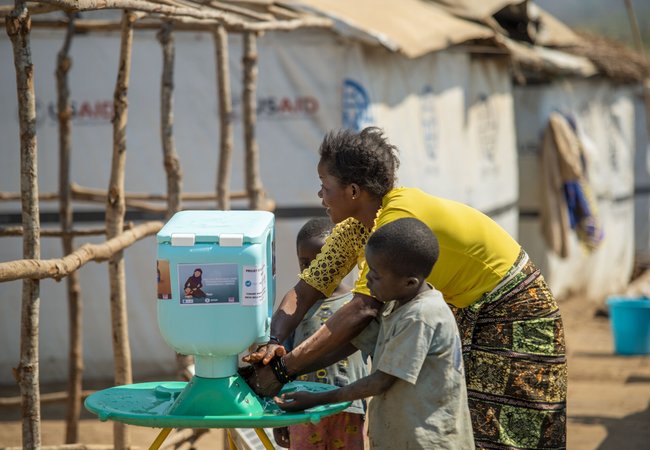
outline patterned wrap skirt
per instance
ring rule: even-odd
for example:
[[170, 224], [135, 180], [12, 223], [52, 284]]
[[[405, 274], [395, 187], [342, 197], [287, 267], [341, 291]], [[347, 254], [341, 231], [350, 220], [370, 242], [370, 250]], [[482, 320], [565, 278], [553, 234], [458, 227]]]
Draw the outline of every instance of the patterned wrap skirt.
[[567, 372], [563, 326], [557, 304], [542, 275], [523, 250], [508, 273], [494, 290], [482, 296], [480, 300], [465, 308], [452, 308], [461, 333], [469, 403], [476, 448], [483, 449], [562, 449], [566, 447], [566, 412]]

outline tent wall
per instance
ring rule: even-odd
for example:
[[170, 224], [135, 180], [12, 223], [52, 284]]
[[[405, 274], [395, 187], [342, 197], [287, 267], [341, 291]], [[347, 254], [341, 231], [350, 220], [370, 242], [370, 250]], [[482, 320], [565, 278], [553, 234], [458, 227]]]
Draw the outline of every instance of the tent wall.
[[[555, 294], [561, 297], [578, 291], [595, 301], [602, 301], [606, 295], [624, 289], [632, 271], [634, 247], [634, 215], [633, 192], [635, 133], [634, 95], [631, 88], [613, 86], [608, 80], [562, 80], [548, 85], [515, 87], [514, 91], [516, 124], [519, 160], [520, 196], [520, 241], [543, 272]], [[573, 234], [567, 259], [561, 259], [547, 249], [541, 233], [539, 159], [542, 135], [552, 111], [557, 111], [575, 118], [580, 136], [588, 154], [588, 171], [592, 188], [596, 196], [605, 237], [600, 247], [590, 254], [584, 250]]]
[[[278, 294], [283, 294], [296, 280], [295, 234], [307, 218], [322, 211], [318, 197], [317, 148], [324, 134], [331, 129], [377, 124], [385, 129], [390, 140], [401, 149], [400, 184], [420, 187], [429, 192], [467, 202], [490, 214], [516, 236], [518, 186], [511, 86], [503, 58], [476, 58], [459, 51], [445, 51], [412, 60], [384, 50], [342, 40], [331, 32], [310, 30], [287, 33], [267, 33], [259, 40], [258, 137], [263, 185], [277, 205], [277, 234]], [[181, 160], [184, 192], [215, 192], [218, 148], [218, 122], [214, 46], [210, 34], [177, 33], [174, 108], [176, 146]], [[71, 97], [76, 112], [73, 120], [72, 181], [83, 186], [105, 189], [108, 183], [111, 152], [111, 108], [120, 38], [114, 33], [76, 35], [71, 50], [73, 65], [70, 75]], [[138, 31], [134, 40], [127, 133], [127, 164], [126, 191], [164, 193], [165, 183], [159, 127], [159, 102], [161, 50], [153, 32]], [[129, 325], [135, 379], [173, 371], [173, 354], [158, 332], [155, 303], [155, 239], [149, 238], [126, 250]], [[41, 192], [57, 191], [58, 156], [54, 62], [64, 34], [56, 31], [35, 30], [32, 37], [36, 95], [38, 104], [39, 184]], [[84, 307], [85, 378], [111, 378], [112, 366], [107, 265], [91, 263], [80, 270]], [[67, 374], [67, 305], [64, 284], [45, 279], [41, 286], [41, 381], [64, 380]], [[15, 73], [11, 64], [0, 65], [0, 152], [2, 156], [0, 191], [19, 191], [18, 125], [16, 115]], [[20, 329], [20, 282], [0, 283], [0, 335], [4, 350], [0, 356], [0, 384], [12, 382], [11, 368], [18, 363]], [[231, 35], [230, 50], [236, 148], [233, 157], [233, 190], [243, 190], [243, 134], [241, 120], [241, 39]], [[85, 204], [78, 207], [86, 221], [76, 226], [102, 226], [103, 205]], [[2, 238], [0, 261], [19, 259], [21, 239]], [[0, 203], [0, 224], [20, 219], [20, 203]], [[56, 258], [62, 255], [59, 239], [43, 239], [42, 258]], [[43, 226], [55, 226], [57, 203], [42, 203]], [[10, 61], [11, 47], [7, 39], [0, 38], [0, 61]], [[77, 246], [89, 239], [77, 239]]]
[[635, 183], [634, 187], [635, 195], [634, 199], [635, 207], [635, 246], [637, 254], [644, 264], [650, 263], [650, 136], [648, 136], [648, 122], [646, 118], [647, 113], [642, 92], [640, 88], [636, 93], [634, 105], [635, 111], [635, 135], [636, 141], [634, 169], [635, 171]]

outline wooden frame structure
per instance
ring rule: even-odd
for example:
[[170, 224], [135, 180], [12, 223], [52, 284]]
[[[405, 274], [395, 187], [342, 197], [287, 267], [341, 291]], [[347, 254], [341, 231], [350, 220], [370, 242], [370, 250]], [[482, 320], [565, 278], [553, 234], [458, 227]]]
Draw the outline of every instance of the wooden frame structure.
[[[274, 203], [265, 196], [260, 177], [258, 148], [255, 136], [256, 116], [257, 38], [264, 31], [288, 31], [305, 27], [331, 27], [331, 21], [298, 12], [271, 0], [44, 0], [36, 2], [15, 0], [14, 6], [0, 8], [13, 49], [20, 125], [21, 193], [0, 193], [0, 201], [21, 200], [22, 226], [0, 228], [0, 236], [23, 236], [23, 259], [0, 263], [0, 282], [22, 279], [22, 299], [20, 360], [16, 373], [22, 407], [22, 440], [24, 449], [41, 448], [40, 402], [67, 400], [66, 444], [78, 443], [78, 426], [82, 400], [88, 393], [82, 391], [82, 300], [77, 270], [89, 261], [108, 261], [113, 342], [115, 384], [132, 383], [131, 362], [126, 311], [126, 295], [123, 251], [136, 242], [161, 230], [162, 222], [152, 221], [137, 225], [123, 223], [127, 208], [163, 213], [168, 217], [182, 208], [182, 200], [211, 201], [219, 209], [229, 209], [231, 199], [248, 199], [250, 209], [273, 209]], [[121, 40], [117, 79], [114, 92], [113, 149], [109, 185], [106, 191], [83, 188], [72, 183], [70, 178], [71, 144], [71, 111], [68, 73], [72, 65], [69, 51], [76, 30], [120, 30]], [[173, 138], [173, 104], [174, 30], [203, 31], [213, 33], [216, 52], [220, 137], [216, 190], [214, 194], [182, 194], [181, 169]], [[160, 116], [163, 160], [167, 183], [167, 195], [127, 194], [124, 187], [131, 49], [135, 29], [157, 29], [163, 55]], [[36, 114], [30, 32], [33, 27], [66, 29], [64, 41], [57, 58], [56, 78], [59, 131], [59, 192], [39, 194], [37, 180], [37, 148], [35, 124]], [[39, 280], [44, 278], [66, 279], [70, 322], [69, 377], [67, 392], [40, 396], [39, 376]], [[243, 63], [244, 139], [246, 192], [229, 192], [233, 144], [232, 106], [228, 64], [228, 33], [243, 33], [244, 50]], [[106, 207], [105, 228], [76, 229], [72, 220], [73, 201], [103, 202]], [[58, 229], [41, 230], [39, 218], [40, 201], [58, 200], [61, 225]], [[61, 259], [41, 260], [40, 238], [49, 236], [61, 238], [64, 255]], [[121, 21], [75, 20], [74, 13], [106, 9], [123, 10]], [[129, 433], [123, 424], [114, 423], [114, 449], [125, 449], [130, 447]], [[74, 238], [92, 235], [107, 235], [104, 243], [74, 248]], [[32, 20], [32, 16], [55, 11], [67, 12], [67, 20]], [[18, 403], [17, 399], [0, 399], [0, 407]], [[194, 441], [197, 433], [185, 433], [183, 439]], [[151, 201], [166, 201], [165, 207]], [[77, 448], [71, 444], [60, 448]], [[172, 442], [178, 446], [180, 437]]]

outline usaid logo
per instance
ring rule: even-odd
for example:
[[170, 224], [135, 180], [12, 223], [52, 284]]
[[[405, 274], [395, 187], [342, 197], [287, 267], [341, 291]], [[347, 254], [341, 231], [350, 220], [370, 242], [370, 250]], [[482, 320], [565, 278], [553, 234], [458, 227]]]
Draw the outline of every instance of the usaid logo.
[[[95, 100], [84, 99], [80, 100], [70, 100], [71, 118], [73, 125], [103, 125], [112, 120], [114, 109], [112, 100]], [[36, 126], [47, 125], [53, 126], [58, 124], [58, 114], [56, 102], [52, 101], [45, 103], [38, 98], [35, 103], [36, 115]]]
[[[268, 96], [262, 96], [257, 98], [257, 106], [256, 113], [259, 120], [272, 119], [281, 120], [307, 118], [314, 116], [320, 111], [320, 102], [316, 97], [309, 95], [287, 96], [280, 96], [270, 95]], [[233, 118], [241, 119], [242, 115], [242, 101], [240, 96], [233, 98]]]

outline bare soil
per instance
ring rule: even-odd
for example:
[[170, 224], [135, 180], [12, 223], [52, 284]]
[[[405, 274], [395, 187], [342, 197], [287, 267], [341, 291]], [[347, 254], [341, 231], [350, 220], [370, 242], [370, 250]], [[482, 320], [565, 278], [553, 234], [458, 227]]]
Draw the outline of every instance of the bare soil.
[[[602, 308], [579, 297], [573, 297], [560, 302], [566, 330], [569, 362], [568, 425], [568, 450], [633, 450], [650, 448], [650, 356], [623, 357], [614, 354], [609, 320], [603, 312]], [[62, 444], [64, 440], [65, 412], [63, 404], [53, 405], [44, 405], [42, 409], [42, 445]], [[87, 444], [112, 444], [112, 424], [101, 422], [88, 412], [84, 412], [80, 425], [80, 441]], [[0, 447], [21, 446], [21, 425], [19, 408], [1, 408], [0, 413]], [[224, 434], [222, 430], [213, 430], [197, 439], [194, 447], [198, 450], [224, 449]], [[147, 449], [161, 430], [130, 426], [132, 444]], [[19, 395], [16, 387], [11, 386], [0, 389], [0, 396]], [[43, 392], [62, 390], [63, 386], [43, 386]]]

